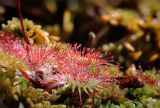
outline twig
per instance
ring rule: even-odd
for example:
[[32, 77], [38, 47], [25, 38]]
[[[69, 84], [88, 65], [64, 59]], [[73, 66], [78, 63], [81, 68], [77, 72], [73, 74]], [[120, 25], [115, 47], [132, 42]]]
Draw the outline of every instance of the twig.
[[87, 44], [88, 44], [88, 47], [93, 48], [94, 48], [97, 42], [95, 33], [91, 31], [90, 33], [89, 31], [89, 36]]
[[80, 89], [79, 91], [80, 103], [79, 107], [80, 105], [80, 108], [82, 108], [82, 95]]
[[92, 104], [91, 108], [95, 108], [94, 107], [95, 95], [95, 90], [93, 90], [92, 103]]

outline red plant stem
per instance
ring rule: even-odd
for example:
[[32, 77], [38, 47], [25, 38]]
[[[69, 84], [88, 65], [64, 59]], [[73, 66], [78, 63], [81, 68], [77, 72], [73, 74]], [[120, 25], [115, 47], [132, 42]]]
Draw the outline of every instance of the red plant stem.
[[26, 72], [20, 69], [19, 70], [25, 78], [32, 82], [33, 82], [33, 81]]
[[30, 44], [29, 40], [25, 32], [23, 21], [23, 19], [21, 11], [21, 4], [20, 0], [17, 0], [18, 9], [18, 13], [19, 17], [22, 30], [23, 35], [27, 43]]

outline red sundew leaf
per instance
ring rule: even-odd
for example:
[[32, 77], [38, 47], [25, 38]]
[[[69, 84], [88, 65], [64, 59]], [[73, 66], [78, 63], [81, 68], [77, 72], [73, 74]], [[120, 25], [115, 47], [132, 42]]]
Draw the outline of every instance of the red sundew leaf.
[[32, 46], [18, 39], [15, 39], [13, 35], [8, 35], [2, 32], [0, 34], [0, 48], [5, 52], [9, 53], [9, 54], [21, 59], [25, 62], [30, 69], [31, 70], [36, 71], [34, 70], [39, 69], [47, 63], [47, 64], [53, 62], [55, 60], [55, 56], [57, 52], [53, 49], [48, 47], [44, 47], [39, 45], [36, 45]]
[[[45, 47], [38, 45], [36, 45], [32, 46], [26, 43], [21, 40], [14, 38], [14, 36], [12, 35], [8, 35], [3, 32], [0, 32], [0, 48], [5, 52], [17, 58], [22, 60], [26, 65], [28, 67], [30, 72], [28, 73], [23, 72], [25, 71], [20, 70], [24, 76], [25, 77], [30, 80], [34, 80], [40, 83], [48, 83], [52, 78], [52, 73], [54, 65], [55, 62], [56, 64], [56, 59], [55, 57], [57, 53], [53, 48]], [[38, 76], [38, 72], [42, 72], [42, 79]]]
[[158, 86], [158, 81], [154, 79], [149, 76], [148, 76], [141, 72], [137, 73], [137, 78], [143, 82], [144, 84], [152, 86]]
[[[95, 51], [94, 49], [86, 48], [81, 49], [81, 46], [77, 44], [76, 43], [73, 47], [71, 44], [68, 44], [64, 51], [59, 55], [64, 57], [59, 57], [63, 59], [57, 59], [60, 61], [57, 61], [58, 67], [58, 73], [60, 74], [56, 74], [54, 80], [56, 80], [66, 85], [74, 86], [77, 88], [81, 88], [83, 89], [84, 87], [89, 90], [94, 89], [96, 89], [103, 84], [108, 82], [111, 80], [109, 74], [105, 74], [103, 73], [108, 67], [108, 66], [112, 65], [107, 62], [106, 59], [100, 59], [101, 53], [101, 51]], [[102, 86], [101, 88], [103, 88]]]
[[133, 64], [126, 72], [126, 79], [128, 77], [132, 77], [138, 81], [138, 82], [143, 84], [144, 85], [154, 86], [158, 86], [158, 81], [157, 80], [152, 78], [152, 77], [148, 75], [148, 77], [145, 73], [145, 71], [144, 73], [139, 65], [139, 70], [136, 70], [136, 68]]
[[66, 50], [65, 49], [65, 54], [67, 54], [66, 56], [69, 58], [71, 58], [75, 60], [74, 62], [79, 65], [87, 66], [88, 65], [94, 65], [95, 67], [101, 65], [105, 64], [106, 65], [108, 64], [105, 59], [100, 59], [101, 53], [101, 51], [100, 50], [96, 51], [94, 50], [96, 49], [85, 48], [85, 47], [81, 49], [81, 45], [76, 44], [75, 43], [73, 47], [71, 44], [68, 44]]
[[85, 48], [81, 49], [81, 45], [76, 44], [73, 46], [69, 44], [66, 47], [66, 48], [59, 52], [58, 51], [53, 49], [53, 48], [36, 45], [32, 46], [18, 39], [16, 39], [11, 35], [6, 35], [4, 32], [0, 33], [1, 38], [0, 39], [0, 45], [1, 49], [10, 54], [14, 56], [23, 60], [24, 62], [28, 67], [30, 72], [28, 73], [24, 73], [24, 71], [21, 71], [24, 76], [31, 81], [34, 81], [40, 85], [44, 86], [46, 90], [47, 89], [61, 85], [70, 86], [74, 86], [78, 88], [83, 89], [84, 87], [90, 91], [92, 91], [92, 89], [96, 89], [103, 84], [111, 80], [109, 76], [111, 76], [109, 74], [105, 74], [103, 73], [106, 69], [108, 66], [113, 65], [107, 61], [106, 60], [106, 59], [101, 58], [101, 50], [95, 51], [95, 49]]
[[21, 41], [22, 40], [15, 39], [13, 35], [11, 34], [5, 34], [4, 32], [0, 32], [0, 47], [4, 52], [8, 52], [7, 53], [12, 55], [16, 57], [18, 56], [20, 58], [24, 59], [26, 57], [27, 53], [25, 48], [23, 44], [26, 44]]
[[30, 67], [30, 70], [36, 71], [38, 69], [43, 70], [44, 72], [45, 68], [49, 68], [50, 64], [51, 65], [55, 60], [56, 62], [55, 57], [57, 53], [58, 52], [53, 51], [55, 50], [48, 47], [44, 47], [36, 45], [35, 46], [31, 46], [27, 45], [27, 56], [24, 60], [26, 64]]

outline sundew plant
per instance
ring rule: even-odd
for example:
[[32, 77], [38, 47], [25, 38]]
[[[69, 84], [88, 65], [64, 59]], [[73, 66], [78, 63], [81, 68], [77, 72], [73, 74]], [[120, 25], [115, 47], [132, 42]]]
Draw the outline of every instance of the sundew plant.
[[77, 44], [71, 45], [72, 44], [67, 44], [65, 48], [60, 51], [54, 49], [54, 47], [39, 45], [31, 45], [27, 43], [26, 42], [16, 38], [12, 35], [4, 34], [6, 33], [2, 32], [0, 34], [0, 43], [1, 51], [2, 49], [5, 53], [15, 57], [19, 60], [22, 61], [27, 68], [27, 69], [28, 70], [17, 67], [13, 67], [16, 69], [20, 71], [24, 76], [25, 77], [32, 82], [38, 84], [38, 85], [46, 90], [57, 87], [62, 86], [66, 87], [67, 88], [71, 88], [73, 93], [76, 90], [74, 89], [78, 90], [80, 98], [80, 104], [82, 104], [81, 93], [83, 91], [85, 91], [88, 95], [91, 93], [103, 90], [105, 83], [110, 82], [112, 75], [108, 74], [106, 70], [108, 69], [108, 67], [112, 65], [107, 59], [101, 57], [101, 51], [95, 51], [94, 49], [86, 48], [82, 48], [81, 45]]
[[[160, 75], [156, 73], [148, 72], [143, 72], [141, 68], [137, 69], [135, 65], [133, 65], [126, 70], [125, 72], [121, 72], [120, 64], [111, 58], [107, 57], [107, 53], [102, 52], [101, 48], [97, 49], [93, 48], [82, 47], [83, 45], [77, 43], [71, 44], [72, 43], [50, 42], [48, 35], [43, 35], [46, 33], [37, 25], [36, 26], [28, 20], [23, 20], [21, 12], [21, 5], [20, 0], [17, 0], [19, 18], [13, 18], [13, 20], [8, 22], [8, 25], [5, 25], [9, 32], [7, 32], [4, 30], [0, 31], [0, 57], [0, 65], [0, 79], [4, 79], [3, 87], [8, 81], [10, 87], [7, 86], [6, 95], [10, 88], [12, 93], [9, 96], [13, 97], [15, 100], [22, 99], [22, 103], [29, 104], [31, 108], [33, 107], [33, 103], [39, 102], [40, 104], [44, 103], [49, 100], [49, 104], [61, 104], [68, 105], [69, 107], [73, 105], [81, 108], [88, 107], [94, 108], [99, 107], [106, 108], [110, 108], [114, 107], [119, 108], [123, 108], [128, 107], [135, 108], [138, 106], [144, 106], [150, 104], [147, 100], [152, 100], [158, 106], [160, 102], [154, 100], [158, 100], [160, 96]], [[47, 94], [52, 97], [56, 98], [52, 100], [50, 97], [47, 101]], [[0, 82], [0, 92], [4, 91], [2, 86]], [[2, 92], [2, 99], [4, 102], [9, 100], [4, 98]], [[8, 68], [9, 72], [4, 69], [1, 69], [1, 67]], [[27, 93], [31, 88], [31, 94]], [[78, 99], [78, 104], [71, 101], [77, 101]], [[27, 25], [28, 27], [30, 23], [31, 25], [28, 30]], [[11, 72], [12, 77], [8, 77]], [[68, 100], [72, 103], [67, 104]], [[14, 21], [14, 27], [11, 25]], [[43, 96], [44, 100], [40, 101]], [[66, 96], [66, 100], [63, 100], [65, 96]], [[14, 30], [9, 30], [12, 28]], [[39, 36], [41, 38], [36, 38]], [[22, 84], [20, 86], [17, 84]], [[35, 27], [33, 30], [32, 27]], [[17, 33], [13, 33], [16, 31]], [[17, 36], [20, 34], [21, 36]], [[33, 98], [33, 100], [29, 98]]]

